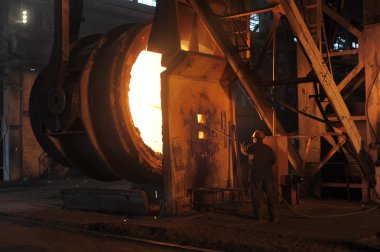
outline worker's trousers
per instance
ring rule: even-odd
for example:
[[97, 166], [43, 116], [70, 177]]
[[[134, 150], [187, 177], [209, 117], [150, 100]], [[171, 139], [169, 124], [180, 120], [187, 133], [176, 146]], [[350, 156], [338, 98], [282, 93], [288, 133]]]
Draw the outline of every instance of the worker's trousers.
[[265, 192], [267, 197], [267, 203], [269, 216], [272, 221], [277, 219], [277, 208], [275, 196], [274, 181], [272, 180], [258, 180], [254, 181], [251, 181], [251, 186], [250, 184], [252, 195], [252, 201], [253, 205], [254, 213], [257, 219], [262, 219], [263, 215], [263, 192]]

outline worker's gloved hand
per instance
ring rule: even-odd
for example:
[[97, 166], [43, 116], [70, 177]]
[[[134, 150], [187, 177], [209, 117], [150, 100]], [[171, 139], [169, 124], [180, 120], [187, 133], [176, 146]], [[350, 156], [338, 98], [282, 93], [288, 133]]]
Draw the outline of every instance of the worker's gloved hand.
[[245, 155], [247, 155], [248, 148], [246, 144], [245, 146], [245, 142], [244, 142], [240, 144], [240, 148], [241, 152]]

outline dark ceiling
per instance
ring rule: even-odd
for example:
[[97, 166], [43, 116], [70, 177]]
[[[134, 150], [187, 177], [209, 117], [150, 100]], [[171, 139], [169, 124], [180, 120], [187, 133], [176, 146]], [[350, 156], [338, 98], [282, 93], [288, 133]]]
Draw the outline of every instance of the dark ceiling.
[[[0, 67], [22, 67], [37, 70], [45, 66], [49, 58], [53, 42], [54, 28], [54, 0], [0, 0]], [[136, 0], [131, 1], [127, 0], [83, 0], [83, 21], [81, 22], [80, 37], [96, 33], [104, 33], [117, 26], [126, 23], [142, 22], [153, 18], [155, 7], [140, 3]], [[22, 23], [22, 10], [28, 11], [28, 21], [26, 24]], [[144, 1], [147, 2], [155, 2], [153, 1]]]
[[[54, 0], [0, 0], [0, 67], [22, 67], [34, 69], [39, 69], [45, 66], [50, 56], [53, 41], [54, 25], [53, 19], [54, 15]], [[139, 2], [152, 3], [156, 2], [153, 0], [83, 0], [83, 21], [81, 22], [80, 37], [96, 33], [104, 33], [117, 26], [126, 23], [141, 22], [152, 19], [155, 8]], [[362, 26], [362, 6], [361, 1], [353, 0], [325, 0], [326, 3], [337, 7], [341, 6], [340, 12], [353, 23], [358, 26]], [[267, 5], [266, 0], [252, 0], [252, 6], [262, 6]], [[28, 10], [28, 23], [22, 24], [22, 10]], [[73, 0], [72, 2], [78, 2], [81, 0]]]

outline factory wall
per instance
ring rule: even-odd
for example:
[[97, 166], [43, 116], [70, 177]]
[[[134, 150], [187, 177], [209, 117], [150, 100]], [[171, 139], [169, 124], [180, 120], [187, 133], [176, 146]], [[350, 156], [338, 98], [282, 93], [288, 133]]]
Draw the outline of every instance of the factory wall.
[[29, 97], [31, 88], [37, 75], [35, 72], [18, 68], [10, 68], [5, 70], [2, 91], [3, 96], [2, 111], [2, 144], [3, 150], [2, 154], [3, 160], [3, 175], [2, 179], [6, 181], [16, 181], [39, 177], [43, 172], [40, 168], [39, 158], [43, 152], [36, 140], [32, 132], [29, 120]]

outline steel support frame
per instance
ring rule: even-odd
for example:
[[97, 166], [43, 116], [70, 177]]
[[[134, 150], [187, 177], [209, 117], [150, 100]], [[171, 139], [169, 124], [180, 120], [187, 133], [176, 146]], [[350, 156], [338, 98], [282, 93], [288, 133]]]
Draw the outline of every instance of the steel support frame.
[[339, 149], [343, 146], [346, 141], [346, 137], [344, 136], [340, 136], [339, 139], [338, 143], [330, 149], [330, 150], [326, 155], [324, 158], [318, 165], [313, 172], [314, 175], [318, 172]]
[[40, 97], [47, 97], [40, 100], [41, 117], [47, 133], [55, 132], [59, 132], [63, 130], [61, 121], [61, 117], [66, 105], [66, 94], [62, 87], [66, 77], [69, 60], [70, 49], [69, 18], [69, 0], [54, 0], [54, 41], [51, 55], [49, 63], [42, 73], [45, 84], [42, 87], [40, 93]]
[[[285, 135], [286, 133], [281, 124], [279, 124], [276, 116], [271, 117], [273, 112], [264, 95], [257, 84], [261, 79], [257, 73], [253, 74], [249, 72], [239, 54], [229, 39], [226, 33], [219, 24], [217, 19], [206, 1], [202, 0], [190, 0], [190, 2], [195, 11], [204, 24], [207, 29], [220, 49], [224, 54], [229, 64], [235, 73], [247, 93], [252, 100], [256, 108], [260, 113], [269, 129], [273, 130], [273, 120], [276, 120], [276, 131], [281, 135]], [[293, 145], [289, 144], [289, 160], [293, 166], [298, 171], [301, 169], [302, 161], [296, 149]]]
[[273, 5], [275, 6], [264, 7], [266, 8], [261, 8], [244, 12], [228, 15], [220, 17], [219, 19], [227, 19], [243, 17], [251, 15], [256, 14], [262, 13], [274, 10], [279, 7], [276, 6], [278, 5]]
[[372, 173], [373, 165], [371, 164], [369, 155], [364, 147], [361, 136], [349, 112], [336, 84], [328, 68], [324, 62], [321, 53], [318, 49], [316, 44], [297, 7], [294, 0], [278, 0], [278, 1], [286, 16], [305, 53], [316, 75], [325, 91], [328, 98], [339, 120], [345, 129], [348, 139], [348, 141], [351, 145], [359, 161], [363, 173], [366, 178], [373, 181], [374, 178]]
[[[328, 57], [330, 54], [330, 57], [347, 55], [354, 54], [358, 54], [358, 64], [351, 71], [337, 86], [340, 92], [359, 74], [364, 67], [363, 59], [361, 55], [363, 50], [361, 49], [356, 49], [333, 52], [324, 53], [323, 52], [323, 57]], [[338, 24], [340, 25], [353, 35], [357, 37], [360, 42], [362, 36], [360, 30], [345, 19], [334, 10], [325, 4], [322, 4], [321, 8], [322, 8], [323, 12], [331, 18]], [[326, 98], [324, 101], [324, 108], [329, 104]]]
[[[355, 27], [349, 22], [341, 16], [334, 10], [329, 7], [325, 4], [322, 4], [322, 9], [325, 14], [326, 14], [342, 26], [347, 30], [354, 35], [359, 38], [361, 34], [360, 30]], [[281, 0], [280, 1], [281, 3]]]
[[343, 80], [339, 83], [338, 88], [339, 91], [341, 91], [357, 76], [361, 71], [364, 67], [365, 66], [361, 63], [363, 62], [359, 62], [359, 64], [355, 67], [352, 70], [349, 74], [345, 76]]
[[[50, 59], [49, 65], [54, 65], [58, 70], [59, 75], [64, 75], [69, 59], [70, 42], [69, 41], [69, 0], [55, 0], [54, 4], [55, 12], [55, 23], [54, 42], [53, 46], [52, 55]], [[62, 80], [65, 78], [58, 78], [62, 76], [58, 76], [57, 80]], [[58, 85], [61, 83], [56, 83], [54, 84]]]

